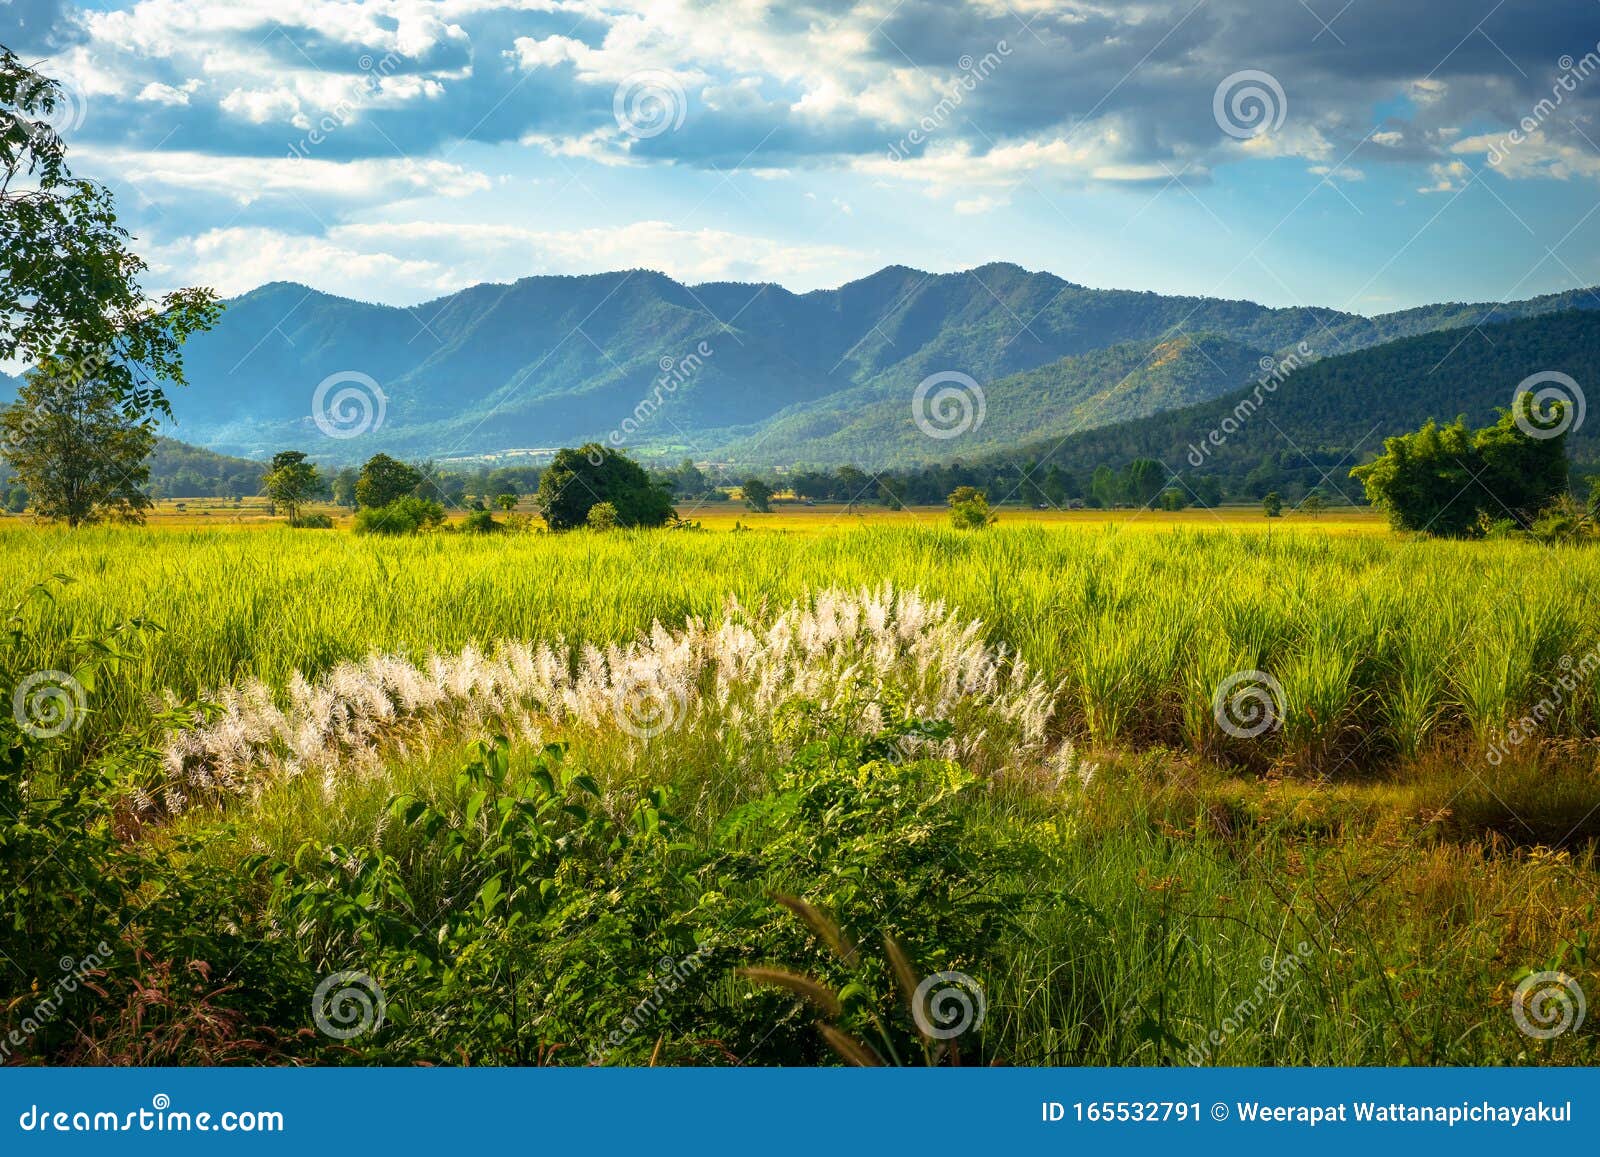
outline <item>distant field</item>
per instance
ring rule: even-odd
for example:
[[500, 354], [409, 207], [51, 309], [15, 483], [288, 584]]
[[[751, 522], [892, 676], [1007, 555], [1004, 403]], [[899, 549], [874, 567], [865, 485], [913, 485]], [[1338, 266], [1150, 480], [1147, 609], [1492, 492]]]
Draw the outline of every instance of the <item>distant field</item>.
[[[1177, 512], [1127, 509], [1107, 510], [1042, 510], [1020, 507], [998, 507], [1001, 522], [1008, 525], [1036, 525], [1055, 528], [1117, 525], [1132, 529], [1214, 528], [1281, 530], [1302, 529], [1334, 534], [1387, 534], [1385, 518], [1369, 508], [1337, 507], [1313, 517], [1289, 511], [1281, 518], [1267, 519], [1258, 506], [1227, 506], [1214, 509], [1192, 508]], [[894, 512], [881, 506], [777, 503], [770, 514], [754, 514], [740, 502], [680, 502], [679, 515], [710, 530], [750, 529], [813, 533], [859, 526], [943, 526], [949, 521], [945, 506], [914, 507]], [[270, 514], [265, 498], [247, 498], [236, 504], [228, 499], [159, 500], [147, 523], [154, 528], [236, 526], [264, 527], [282, 523], [283, 518]], [[310, 508], [330, 515], [339, 527], [349, 528], [354, 519], [349, 511], [323, 503]], [[531, 501], [523, 500], [517, 513], [534, 516], [534, 525], [540, 525]], [[12, 516], [0, 525], [24, 519]]]

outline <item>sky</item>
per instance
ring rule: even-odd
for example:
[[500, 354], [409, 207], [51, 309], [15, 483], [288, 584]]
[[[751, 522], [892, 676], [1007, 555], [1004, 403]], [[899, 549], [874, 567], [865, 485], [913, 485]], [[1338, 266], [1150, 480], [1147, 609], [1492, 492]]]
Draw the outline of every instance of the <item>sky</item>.
[[411, 305], [483, 281], [651, 267], [685, 281], [775, 281], [797, 291], [836, 286], [894, 263], [942, 273], [1005, 260], [1085, 285], [1329, 306], [1371, 314], [1435, 301], [1508, 301], [1600, 282], [1600, 0], [1135, 0], [1125, 3], [1048, 0], [636, 0], [151, 0], [74, 4], [63, 0], [0, 0], [0, 42], [63, 83], [67, 99], [54, 118], [78, 174], [107, 182], [150, 267], [147, 289], [209, 284], [227, 297], [281, 279], [368, 301]]

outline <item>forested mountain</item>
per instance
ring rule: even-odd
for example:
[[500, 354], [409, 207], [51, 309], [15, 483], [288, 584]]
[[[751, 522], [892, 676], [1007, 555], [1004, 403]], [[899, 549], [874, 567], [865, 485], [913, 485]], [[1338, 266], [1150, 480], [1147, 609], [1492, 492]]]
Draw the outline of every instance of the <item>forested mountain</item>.
[[[1446, 422], [1461, 414], [1477, 426], [1492, 422], [1530, 376], [1550, 372], [1566, 374], [1582, 392], [1585, 383], [1600, 382], [1600, 313], [1573, 310], [1559, 314], [1400, 339], [1374, 348], [1313, 362], [1287, 375], [1274, 389], [1251, 385], [1210, 401], [1078, 434], [1061, 441], [1035, 440], [994, 458], [1038, 463], [1080, 473], [1141, 458], [1155, 459], [1180, 476], [1213, 473], [1239, 478], [1255, 473], [1269, 486], [1273, 472], [1293, 471], [1335, 485], [1354, 498], [1361, 490], [1348, 476], [1349, 468], [1381, 451], [1385, 437], [1417, 428], [1430, 417]], [[1568, 456], [1581, 466], [1600, 462], [1600, 422], [1590, 413], [1568, 433]], [[1531, 388], [1553, 387], [1574, 394], [1558, 382], [1542, 381]]]
[[1002, 377], [982, 387], [981, 422], [975, 392], [958, 387], [946, 415], [938, 414], [932, 393], [921, 407], [909, 403], [901, 390], [888, 394], [861, 386], [779, 415], [752, 437], [731, 444], [721, 453], [736, 461], [779, 465], [849, 463], [900, 466], [929, 460], [930, 437], [915, 421], [919, 410], [929, 428], [948, 432], [970, 420], [971, 430], [935, 443], [964, 455], [1001, 452], [1033, 440], [1043, 431], [1066, 434], [1212, 398], [1230, 391], [1258, 371], [1262, 352], [1215, 334], [1126, 343], [1065, 358], [1036, 369]]
[[[1066, 366], [1052, 376], [1062, 389], [1002, 380], [1061, 360], [1131, 342], [1151, 343], [1179, 335], [1211, 334], [1250, 349], [1276, 351], [1303, 341], [1320, 354], [1482, 314], [1494, 307], [1442, 306], [1374, 320], [1320, 308], [1269, 309], [1252, 303], [1084, 288], [1049, 274], [998, 263], [962, 273], [933, 275], [895, 265], [838, 289], [795, 294], [775, 285], [717, 283], [686, 286], [655, 272], [635, 271], [577, 277], [531, 277], [509, 285], [481, 285], [407, 309], [357, 303], [288, 283], [270, 284], [231, 302], [217, 329], [194, 337], [185, 351], [191, 387], [173, 393], [177, 438], [253, 456], [295, 444], [329, 459], [354, 460], [384, 449], [412, 456], [446, 456], [569, 444], [612, 434], [634, 452], [723, 456], [724, 447], [753, 445], [773, 419], [831, 422], [839, 435], [807, 456], [839, 460], [880, 441], [859, 427], [848, 433], [827, 411], [871, 407], [886, 422], [881, 439], [920, 461], [935, 460], [951, 448], [933, 439], [905, 439], [911, 394], [922, 379], [943, 370], [964, 373], [1004, 397], [1044, 391], [1054, 427], [995, 411], [997, 441], [1016, 429], [1061, 436], [1085, 420], [1079, 378], [1113, 389], [1086, 364]], [[311, 416], [316, 386], [334, 374], [367, 375], [383, 393], [382, 423], [348, 440], [324, 437]], [[1157, 375], [1151, 385], [1179, 400], [1192, 400], [1176, 377]], [[1107, 420], [1137, 414], [1151, 407], [1118, 403], [1105, 410]], [[1506, 309], [1545, 309], [1558, 303], [1545, 300]], [[1203, 391], [1214, 387], [1200, 375], [1187, 380]]]
[[[1600, 297], [1586, 290], [1506, 304], [1441, 304], [1370, 318], [1323, 308], [1269, 308], [1248, 302], [1093, 289], [1006, 263], [957, 273], [935, 275], [895, 265], [839, 288], [796, 295], [775, 284], [710, 283], [690, 286], [644, 270], [480, 285], [408, 309], [359, 303], [290, 283], [271, 283], [231, 301], [216, 329], [193, 337], [184, 351], [190, 386], [169, 391], [178, 423], [166, 434], [228, 453], [257, 457], [292, 446], [331, 462], [357, 462], [381, 450], [412, 458], [443, 458], [607, 440], [641, 457], [780, 464], [910, 465], [1015, 448], [1213, 398], [1256, 377], [1259, 358], [1299, 347], [1318, 359], [1436, 330], [1600, 305]], [[942, 372], [968, 375], [983, 392], [984, 420], [960, 439], [927, 438], [914, 423], [913, 398], [920, 382]], [[318, 407], [317, 387], [334, 379]], [[352, 394], [334, 413], [341, 390]]]

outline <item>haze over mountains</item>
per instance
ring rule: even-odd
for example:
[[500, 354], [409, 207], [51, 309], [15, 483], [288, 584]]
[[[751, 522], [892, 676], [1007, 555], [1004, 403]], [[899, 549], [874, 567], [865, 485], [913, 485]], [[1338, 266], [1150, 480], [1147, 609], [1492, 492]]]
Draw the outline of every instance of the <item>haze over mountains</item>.
[[[169, 391], [177, 420], [171, 436], [224, 452], [259, 457], [293, 446], [328, 461], [359, 461], [380, 450], [411, 457], [451, 458], [604, 440], [636, 454], [772, 465], [904, 466], [1010, 450], [1221, 398], [1260, 376], [1263, 358], [1301, 346], [1320, 359], [1422, 334], [1600, 305], [1587, 289], [1506, 304], [1439, 304], [1368, 318], [1323, 307], [1269, 308], [1248, 302], [1093, 289], [1009, 264], [938, 276], [895, 265], [837, 289], [795, 294], [773, 284], [710, 283], [689, 286], [650, 271], [527, 278], [511, 284], [485, 284], [409, 308], [364, 304], [291, 283], [271, 283], [231, 301], [216, 329], [190, 339], [185, 354], [190, 386]], [[942, 371], [969, 375], [984, 392], [984, 420], [956, 439], [929, 438], [914, 420], [912, 397], [920, 381]], [[311, 416], [318, 383], [340, 374], [370, 377], [384, 393], [382, 423], [350, 438], [328, 438]]]

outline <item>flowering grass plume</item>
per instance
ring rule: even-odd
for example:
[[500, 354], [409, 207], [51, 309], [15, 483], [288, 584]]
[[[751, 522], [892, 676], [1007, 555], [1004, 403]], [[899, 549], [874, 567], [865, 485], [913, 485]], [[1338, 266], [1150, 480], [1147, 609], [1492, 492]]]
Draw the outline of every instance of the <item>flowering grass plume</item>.
[[942, 602], [887, 585], [853, 593], [831, 588], [772, 613], [729, 600], [716, 623], [692, 618], [675, 631], [658, 623], [631, 643], [601, 647], [586, 643], [509, 641], [416, 662], [385, 653], [338, 665], [318, 677], [294, 676], [281, 696], [259, 680], [222, 689], [212, 721], [168, 736], [160, 800], [145, 798], [144, 807], [175, 815], [196, 804], [249, 795], [284, 776], [319, 775], [331, 791], [346, 776], [380, 774], [390, 760], [407, 758], [437, 738], [494, 725], [538, 742], [551, 731], [597, 734], [641, 753], [651, 745], [729, 737], [771, 738], [779, 707], [803, 699], [831, 711], [854, 705], [854, 725], [866, 733], [882, 729], [885, 702], [907, 717], [948, 720], [955, 726], [948, 740], [928, 742], [927, 754], [962, 759], [979, 770], [1042, 752], [1053, 707], [1054, 691], [1015, 655], [985, 642], [981, 622], [963, 618]]

